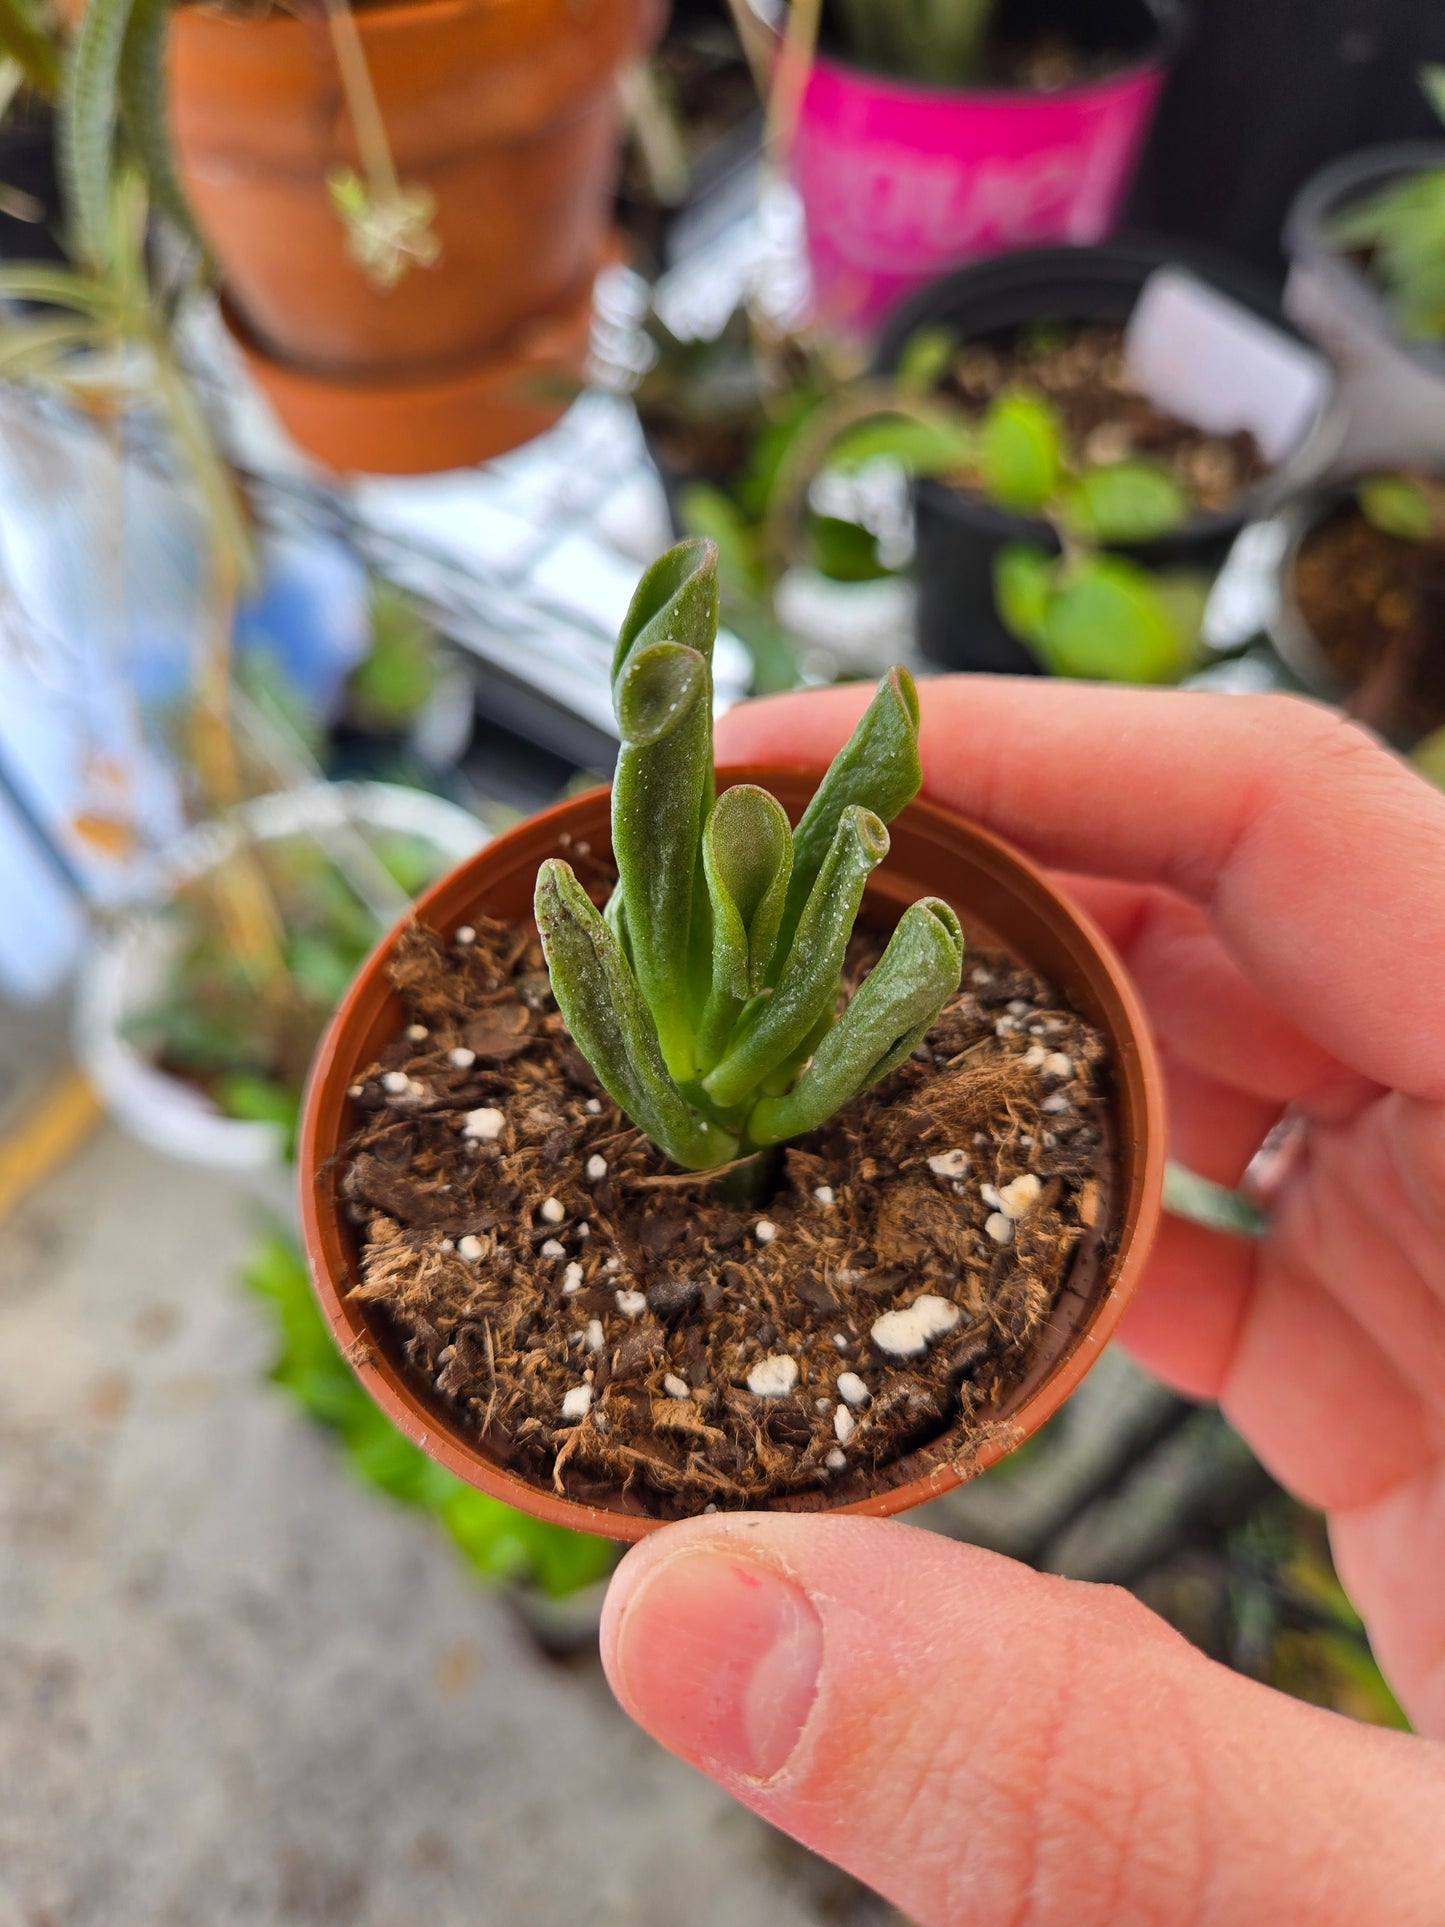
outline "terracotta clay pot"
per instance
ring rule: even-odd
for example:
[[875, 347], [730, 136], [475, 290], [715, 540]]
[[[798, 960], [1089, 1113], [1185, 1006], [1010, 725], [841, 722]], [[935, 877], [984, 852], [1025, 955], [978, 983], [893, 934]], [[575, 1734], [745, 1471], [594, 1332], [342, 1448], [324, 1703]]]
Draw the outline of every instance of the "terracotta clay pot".
[[[1139, 1280], [1157, 1226], [1165, 1153], [1163, 1086], [1146, 1020], [1127, 973], [1100, 933], [1028, 860], [999, 839], [932, 803], [919, 800], [894, 821], [890, 857], [870, 881], [863, 916], [886, 927], [919, 895], [937, 893], [955, 905], [970, 941], [1002, 948], [1040, 971], [1109, 1039], [1114, 1062], [1112, 1228], [1090, 1260], [1080, 1253], [1022, 1382], [997, 1410], [984, 1437], [957, 1455], [936, 1452], [926, 1470], [835, 1509], [893, 1515], [931, 1499], [991, 1465], [1038, 1429], [1089, 1371]], [[401, 1026], [403, 1006], [384, 975], [395, 933], [365, 963], [321, 1043], [307, 1091], [299, 1145], [302, 1225], [313, 1281], [330, 1328], [366, 1388], [401, 1431], [463, 1480], [543, 1520], [631, 1542], [664, 1522], [632, 1511], [583, 1504], [534, 1485], [492, 1459], [439, 1399], [395, 1361], [369, 1310], [346, 1294], [360, 1275], [360, 1240], [339, 1201], [337, 1154], [363, 1117], [346, 1092]], [[564, 849], [562, 836], [609, 848], [609, 791], [600, 788], [560, 804], [497, 839], [418, 900], [416, 916], [445, 936], [482, 913], [504, 919], [529, 919], [539, 863]], [[796, 822], [815, 787], [819, 771], [749, 767], [719, 771], [719, 785], [747, 780], [770, 788]], [[779, 1509], [818, 1509], [820, 1494], [776, 1501]]]
[[[413, 0], [358, 9], [355, 16], [400, 180], [432, 191], [442, 254], [434, 268], [411, 268], [392, 289], [371, 286], [347, 252], [347, 235], [328, 197], [327, 172], [360, 161], [325, 22], [274, 11], [256, 19], [184, 4], [174, 12], [169, 43], [173, 133], [182, 182], [222, 273], [232, 328], [286, 424], [303, 445], [335, 466], [401, 470], [482, 460], [556, 420], [582, 363], [591, 284], [605, 245], [620, 149], [616, 70], [646, 44], [658, 26], [658, 0]], [[488, 426], [488, 403], [500, 401], [500, 418]], [[412, 438], [428, 443], [422, 462]]]

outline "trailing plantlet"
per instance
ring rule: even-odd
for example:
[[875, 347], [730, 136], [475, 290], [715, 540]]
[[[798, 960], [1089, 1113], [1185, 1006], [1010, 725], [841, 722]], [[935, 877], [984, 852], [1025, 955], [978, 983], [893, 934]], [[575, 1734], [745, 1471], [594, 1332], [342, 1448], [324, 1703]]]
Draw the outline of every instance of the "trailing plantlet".
[[918, 793], [917, 692], [901, 667], [886, 676], [852, 737], [835, 758], [795, 830], [772, 794], [745, 783], [714, 797], [711, 660], [717, 625], [717, 549], [694, 539], [669, 550], [643, 577], [621, 630], [613, 665], [613, 699], [622, 745], [612, 796], [613, 846], [619, 881], [601, 910], [564, 860], [548, 859], [538, 874], [534, 907], [555, 997], [575, 1042], [621, 1109], [671, 1160], [693, 1171], [717, 1167], [813, 1130], [903, 1062], [918, 1046], [960, 984], [963, 938], [957, 916], [941, 899], [925, 896], [905, 911], [877, 963], [840, 1013], [841, 971], [868, 878], [889, 851], [887, 824]]

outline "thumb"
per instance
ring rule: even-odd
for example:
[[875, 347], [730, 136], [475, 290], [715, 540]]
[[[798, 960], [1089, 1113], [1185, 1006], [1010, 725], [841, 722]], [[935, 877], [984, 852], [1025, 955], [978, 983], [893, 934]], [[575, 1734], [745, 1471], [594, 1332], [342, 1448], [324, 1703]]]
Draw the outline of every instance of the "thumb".
[[1209, 1662], [1124, 1592], [1039, 1575], [1002, 1558], [900, 1525], [856, 1517], [774, 1514], [697, 1519], [653, 1535], [624, 1559], [609, 1593], [601, 1634], [607, 1675], [623, 1706], [649, 1731], [768, 1820], [876, 1888], [922, 1926], [1119, 1927], [1119, 1923], [1237, 1927], [1299, 1919], [1318, 1927], [1438, 1922], [1445, 1885], [1445, 1749], [1294, 1702]]

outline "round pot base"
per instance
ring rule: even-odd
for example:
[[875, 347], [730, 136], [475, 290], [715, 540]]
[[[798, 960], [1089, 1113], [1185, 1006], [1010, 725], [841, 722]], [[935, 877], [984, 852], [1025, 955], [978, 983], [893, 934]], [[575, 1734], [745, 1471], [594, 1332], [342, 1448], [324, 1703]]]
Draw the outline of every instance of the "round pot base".
[[[1110, 1235], [1086, 1285], [1066, 1286], [1015, 1387], [987, 1414], [988, 1426], [915, 1476], [880, 1485], [831, 1509], [882, 1515], [904, 1511], [979, 1473], [1036, 1430], [1084, 1376], [1115, 1326], [1142, 1271], [1157, 1221], [1164, 1155], [1162, 1087], [1145, 1020], [1123, 968], [1096, 931], [1027, 860], [994, 837], [931, 803], [917, 801], [894, 822], [892, 859], [871, 881], [868, 899], [880, 924], [889, 924], [919, 895], [933, 890], [955, 904], [972, 944], [1007, 951], [1040, 973], [1109, 1042], [1114, 1082], [1109, 1128], [1116, 1153]], [[306, 1102], [299, 1153], [304, 1233], [314, 1283], [330, 1328], [369, 1392], [401, 1430], [461, 1478], [536, 1517], [625, 1540], [637, 1540], [663, 1521], [600, 1499], [591, 1503], [543, 1488], [497, 1460], [447, 1402], [397, 1363], [372, 1306], [351, 1289], [362, 1276], [360, 1238], [341, 1193], [338, 1155], [364, 1116], [349, 1092], [405, 1019], [386, 972], [395, 933], [369, 959], [339, 1010], [316, 1058]], [[608, 848], [609, 794], [600, 790], [572, 799], [512, 830], [433, 889], [416, 907], [419, 920], [445, 938], [482, 914], [514, 922], [528, 917], [537, 867], [545, 857], [587, 841], [598, 852]], [[821, 773], [772, 768], [722, 771], [721, 780], [765, 783], [796, 820]]]
[[566, 304], [528, 326], [524, 333], [468, 362], [405, 377], [320, 372], [291, 365], [275, 357], [250, 334], [234, 309], [222, 301], [226, 330], [290, 437], [307, 454], [337, 472], [426, 473], [476, 465], [529, 441], [556, 423], [579, 389], [590, 338], [594, 279], [590, 276]]

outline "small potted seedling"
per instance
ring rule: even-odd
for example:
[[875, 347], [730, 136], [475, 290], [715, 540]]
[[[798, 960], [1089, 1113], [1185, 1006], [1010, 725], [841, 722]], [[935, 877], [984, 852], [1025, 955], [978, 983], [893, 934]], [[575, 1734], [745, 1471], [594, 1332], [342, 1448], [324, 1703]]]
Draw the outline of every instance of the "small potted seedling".
[[1445, 482], [1428, 474], [1397, 472], [1373, 475], [1289, 505], [1278, 518], [1281, 565], [1269, 636], [1289, 668], [1315, 693], [1334, 702], [1403, 747], [1410, 748], [1445, 725]]
[[942, 1491], [1027, 1437], [1088, 1367], [1139, 1271], [1152, 1228], [1162, 1167], [1157, 1076], [1132, 991], [1100, 939], [1029, 864], [992, 837], [919, 798], [918, 699], [904, 671], [886, 676], [849, 742], [826, 770], [713, 771], [711, 653], [717, 617], [716, 550], [691, 540], [644, 575], [615, 651], [614, 697], [622, 745], [614, 787], [572, 799], [504, 836], [438, 886], [366, 965], [332, 1025], [313, 1069], [301, 1139], [303, 1217], [313, 1277], [331, 1325], [373, 1395], [410, 1436], [471, 1482], [541, 1516], [626, 1538], [705, 1509], [768, 1506], [895, 1511]]
[[[1330, 381], [1323, 363], [1282, 321], [1248, 277], [1207, 259], [1192, 263], [1171, 244], [1139, 239], [1092, 249], [1039, 249], [961, 269], [930, 287], [891, 320], [874, 363], [879, 376], [928, 392], [931, 404], [952, 409], [972, 436], [962, 461], [932, 464], [915, 485], [917, 630], [921, 654], [942, 666], [1157, 681], [1176, 680], [1190, 665], [1209, 589], [1239, 530], [1324, 459], [1329, 432]], [[1173, 359], [1178, 395], [1139, 373]], [[1192, 375], [1178, 345], [1187, 331], [1209, 380]]]
[[963, 260], [1023, 246], [1095, 243], [1114, 229], [1166, 72], [1180, 16], [1170, 0], [822, 0], [818, 47], [801, 94], [791, 165], [803, 205], [817, 306], [823, 319], [868, 330], [910, 293]]
[[[1290, 209], [1284, 239], [1292, 263], [1284, 300], [1288, 313], [1325, 346], [1338, 368], [1345, 431], [1338, 464], [1346, 473], [1390, 465], [1438, 465], [1445, 456], [1445, 145], [1438, 141], [1398, 143], [1365, 150], [1332, 163], [1307, 182]], [[1445, 120], [1445, 67], [1425, 69], [1421, 85]]]

